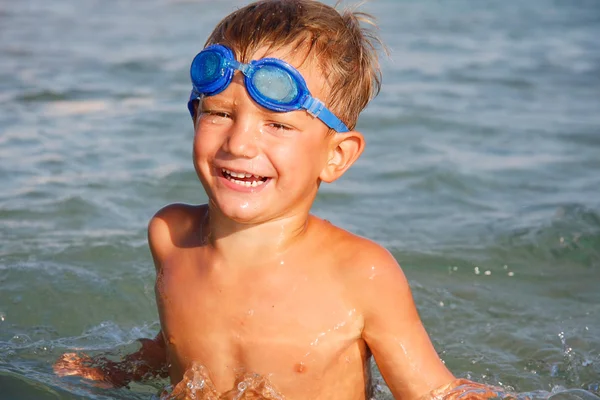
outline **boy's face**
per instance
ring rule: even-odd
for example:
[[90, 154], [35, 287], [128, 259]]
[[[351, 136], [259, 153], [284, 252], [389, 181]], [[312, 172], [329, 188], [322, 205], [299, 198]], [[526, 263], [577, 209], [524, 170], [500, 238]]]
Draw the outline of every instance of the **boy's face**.
[[[226, 216], [239, 222], [257, 223], [308, 212], [316, 194], [321, 174], [331, 155], [331, 138], [326, 125], [303, 110], [284, 113], [274, 112], [261, 107], [249, 97], [241, 73], [237, 71], [231, 83], [223, 92], [203, 99], [198, 106], [195, 128], [194, 151], [194, 166], [212, 204]], [[250, 58], [255, 60], [266, 57], [281, 58], [297, 68], [304, 78], [313, 97], [325, 100], [328, 94], [324, 78], [317, 67], [301, 53], [290, 56], [287, 48], [267, 53], [260, 50]]]

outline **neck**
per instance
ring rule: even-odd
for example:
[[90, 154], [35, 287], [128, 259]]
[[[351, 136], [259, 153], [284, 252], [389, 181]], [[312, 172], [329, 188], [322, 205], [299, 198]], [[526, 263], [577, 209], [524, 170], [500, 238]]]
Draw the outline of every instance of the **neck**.
[[224, 260], [228, 264], [242, 267], [247, 266], [259, 265], [274, 259], [281, 259], [286, 251], [293, 244], [302, 239], [309, 226], [309, 216], [308, 211], [254, 224], [239, 223], [226, 217], [215, 207], [209, 205], [208, 220], [209, 241], [211, 245]]

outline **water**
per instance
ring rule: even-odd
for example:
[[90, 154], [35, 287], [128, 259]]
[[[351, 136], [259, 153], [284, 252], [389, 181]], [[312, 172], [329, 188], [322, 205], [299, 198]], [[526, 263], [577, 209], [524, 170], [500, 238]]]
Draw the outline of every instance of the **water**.
[[[382, 35], [392, 53], [384, 63], [383, 92], [363, 115], [358, 127], [369, 140], [364, 156], [341, 181], [323, 187], [313, 212], [357, 233], [379, 241], [394, 253], [409, 277], [422, 318], [445, 362], [456, 375], [524, 394], [561, 399], [600, 393], [600, 58], [600, 4], [596, 1], [541, 1], [516, 2], [464, 0], [454, 2], [374, 0], [363, 8], [379, 17]], [[147, 399], [159, 392], [165, 381], [131, 385], [131, 390], [103, 390], [73, 378], [57, 379], [50, 366], [62, 352], [80, 349], [92, 354], [114, 349], [114, 357], [136, 349], [135, 338], [155, 335], [158, 328], [153, 292], [153, 268], [145, 237], [147, 220], [164, 204], [177, 201], [200, 203], [206, 200], [191, 165], [192, 126], [186, 109], [189, 63], [218, 19], [244, 3], [240, 1], [60, 1], [26, 0], [0, 3], [0, 383], [1, 399]], [[381, 381], [377, 398], [390, 398]]]

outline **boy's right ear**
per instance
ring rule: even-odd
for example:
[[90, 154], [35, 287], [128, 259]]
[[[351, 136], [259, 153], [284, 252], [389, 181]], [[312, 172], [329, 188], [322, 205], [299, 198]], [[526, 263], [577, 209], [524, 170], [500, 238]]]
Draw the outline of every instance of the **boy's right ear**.
[[365, 141], [363, 135], [357, 131], [349, 131], [351, 132], [335, 133], [330, 138], [329, 154], [327, 163], [321, 172], [320, 179], [325, 182], [329, 183], [334, 181], [343, 175], [348, 168], [359, 158], [363, 151], [365, 146]]

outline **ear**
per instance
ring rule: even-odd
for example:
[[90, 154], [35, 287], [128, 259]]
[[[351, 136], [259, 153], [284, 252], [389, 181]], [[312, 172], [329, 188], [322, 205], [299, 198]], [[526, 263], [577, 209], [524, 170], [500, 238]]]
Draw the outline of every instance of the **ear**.
[[357, 131], [352, 131], [341, 133], [335, 133], [331, 136], [327, 163], [319, 176], [322, 181], [329, 183], [334, 181], [343, 175], [348, 168], [359, 158], [363, 151], [365, 146], [365, 141], [363, 135]]

